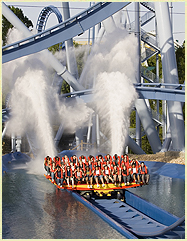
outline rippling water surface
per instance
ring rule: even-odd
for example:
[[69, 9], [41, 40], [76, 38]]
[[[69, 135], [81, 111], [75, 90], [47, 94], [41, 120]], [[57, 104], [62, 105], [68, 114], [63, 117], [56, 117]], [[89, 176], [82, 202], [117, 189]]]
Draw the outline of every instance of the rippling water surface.
[[[73, 198], [71, 194], [65, 191], [59, 190], [47, 180], [44, 176], [28, 174], [25, 170], [15, 170], [3, 176], [2, 181], [2, 238], [7, 239], [77, 239], [125, 239], [122, 235], [112, 228], [94, 213], [79, 202]], [[184, 189], [184, 180], [178, 179], [173, 179], [166, 177], [155, 175], [151, 177], [150, 185], [141, 187], [142, 188], [131, 189], [132, 192], [153, 203], [171, 213], [179, 217], [184, 215], [185, 200]]]
[[72, 195], [65, 191], [59, 190], [53, 185], [43, 176], [37, 176], [29, 174], [23, 171], [19, 171], [13, 173], [9, 173], [3, 177], [3, 189], [2, 208], [3, 214], [2, 218], [3, 224], [2, 230], [3, 232], [2, 237], [5, 239], [66, 239], [70, 238], [73, 239], [81, 239], [85, 238], [96, 239], [121, 239], [125, 237], [112, 228], [94, 213], [72, 197]]
[[132, 188], [130, 191], [136, 194], [146, 200], [150, 202], [172, 214], [178, 217], [182, 217], [185, 213], [185, 180], [177, 178], [172, 178], [160, 175], [153, 174], [151, 177], [149, 185], [143, 186], [139, 188]]

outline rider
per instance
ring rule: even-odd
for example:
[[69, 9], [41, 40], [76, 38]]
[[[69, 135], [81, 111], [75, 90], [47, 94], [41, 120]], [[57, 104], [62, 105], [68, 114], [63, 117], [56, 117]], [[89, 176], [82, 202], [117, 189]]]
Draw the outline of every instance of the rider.
[[140, 175], [142, 180], [144, 184], [148, 184], [150, 176], [148, 173], [148, 169], [146, 165], [145, 166], [144, 162], [141, 162], [140, 169]]
[[104, 169], [103, 174], [104, 172], [104, 178], [107, 182], [108, 184], [110, 179], [111, 180], [113, 184], [114, 181], [111, 176], [110, 168], [106, 165], [105, 164]]
[[62, 177], [63, 175], [62, 174], [62, 170], [58, 164], [55, 171], [54, 171], [56, 182], [57, 185], [60, 186]]
[[82, 171], [78, 165], [75, 171], [75, 178], [76, 182], [81, 182], [82, 180], [82, 175], [83, 177], [82, 173], [83, 175]]
[[125, 166], [127, 165], [124, 165], [122, 170], [122, 174], [125, 185], [129, 185], [130, 179], [129, 171], [127, 167]]
[[71, 168], [69, 167], [71, 166], [67, 166], [66, 172], [65, 175], [68, 186], [69, 188], [70, 186], [70, 180], [72, 183], [72, 188], [74, 188], [74, 174]]
[[[85, 178], [87, 185], [88, 188], [92, 188], [93, 181], [93, 177], [92, 170], [89, 166], [86, 166], [85, 177]], [[90, 184], [89, 186], [89, 182], [90, 180]]]
[[137, 182], [140, 183], [139, 168], [139, 166], [138, 166], [134, 163], [133, 162], [132, 167], [130, 172], [131, 172], [132, 179], [135, 180], [136, 184]]
[[77, 166], [78, 164], [78, 159], [76, 155], [73, 155], [71, 158], [71, 160], [73, 163], [74, 164]]
[[100, 166], [96, 166], [94, 172], [94, 177], [98, 188], [99, 186], [99, 180], [101, 180], [103, 188], [105, 186], [103, 178], [103, 172], [101, 168], [98, 167]]
[[47, 172], [47, 175], [50, 176], [51, 175], [50, 170], [52, 167], [52, 160], [48, 155], [44, 160], [44, 168]]

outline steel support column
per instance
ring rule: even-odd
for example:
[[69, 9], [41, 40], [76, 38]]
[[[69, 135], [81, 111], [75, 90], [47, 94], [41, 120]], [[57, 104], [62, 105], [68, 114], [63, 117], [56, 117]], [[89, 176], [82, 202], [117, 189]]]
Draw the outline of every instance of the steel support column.
[[95, 111], [92, 116], [92, 145], [95, 145], [96, 143], [96, 116]]
[[[73, 43], [73, 39], [68, 39], [69, 40], [65, 41], [66, 57], [68, 70], [72, 75], [75, 79], [78, 79], [78, 73], [76, 60], [73, 49], [74, 48]], [[64, 21], [70, 18], [69, 3], [70, 2], [62, 2], [62, 15], [63, 21]], [[80, 144], [79, 143], [79, 139], [83, 140], [83, 137], [80, 137], [80, 136], [74, 139], [76, 139], [76, 145]], [[71, 86], [70, 88], [70, 92], [73, 92], [74, 90]], [[76, 131], [76, 135], [77, 137], [77, 133]]]
[[[157, 52], [156, 57], [156, 74], [157, 84], [159, 81], [159, 57]], [[157, 47], [158, 45], [158, 39], [157, 24], [156, 19], [155, 17], [156, 32], [156, 37]], [[157, 118], [159, 121], [159, 100], [155, 101], [157, 102]], [[159, 134], [159, 126], [158, 124], [157, 128], [158, 136]]]
[[86, 151], [90, 150], [89, 149], [90, 139], [91, 135], [91, 131], [92, 119], [92, 115], [91, 113], [89, 120], [88, 128], [87, 135], [87, 146]]
[[[149, 112], [146, 105], [145, 100], [141, 99], [137, 99], [135, 103], [135, 106], [142, 124], [144, 128], [145, 132], [147, 136], [152, 149], [153, 153], [159, 152], [161, 148], [161, 143], [153, 122]], [[115, 25], [114, 21], [112, 17], [111, 17], [102, 22], [107, 33], [110, 33], [116, 28]], [[131, 149], [130, 145], [129, 146]]]
[[16, 140], [15, 135], [13, 132], [11, 135], [11, 152], [15, 152], [16, 150]]
[[[76, 60], [75, 55], [73, 49], [73, 39], [68, 39], [70, 40], [65, 41], [66, 54], [67, 62], [68, 71], [73, 75], [75, 79], [78, 79], [78, 73]], [[64, 21], [70, 18], [69, 3], [70, 2], [62, 2], [62, 13], [63, 21]]]
[[[168, 3], [166, 2], [155, 2], [155, 9], [157, 20], [158, 31], [160, 46], [161, 57], [165, 83], [170, 83], [177, 84], [179, 83], [178, 76], [174, 44], [171, 26]], [[174, 150], [179, 151], [184, 150], [185, 146], [185, 136], [184, 121], [183, 116], [182, 107], [180, 102], [168, 101], [167, 102], [171, 131], [172, 140], [173, 148]]]
[[97, 150], [99, 153], [100, 149], [100, 135], [99, 120], [99, 116], [100, 115], [96, 114], [96, 137], [97, 143], [96, 141], [97, 145]]
[[[140, 83], [141, 81], [141, 44], [140, 23], [140, 4], [139, 2], [135, 2], [135, 36], [137, 37], [138, 43], [138, 52], [137, 57], [139, 61], [138, 60], [137, 77], [137, 83]], [[136, 142], [140, 147], [141, 145], [141, 124], [139, 116], [137, 110], [136, 111]]]

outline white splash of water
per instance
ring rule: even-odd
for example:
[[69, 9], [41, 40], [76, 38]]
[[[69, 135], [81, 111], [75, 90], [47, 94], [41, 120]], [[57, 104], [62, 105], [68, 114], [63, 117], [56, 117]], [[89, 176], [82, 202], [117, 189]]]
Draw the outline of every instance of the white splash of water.
[[[41, 54], [34, 54], [29, 56], [28, 56], [3, 64], [2, 70], [3, 78], [3, 82], [9, 82], [11, 87], [11, 111], [12, 117], [9, 123], [7, 134], [11, 134], [12, 132], [18, 135], [23, 135], [26, 133], [33, 137], [34, 145], [37, 149], [37, 158], [25, 166], [33, 173], [43, 173], [43, 158], [47, 155], [54, 157], [57, 153], [54, 144], [54, 134], [52, 128], [52, 124], [54, 120], [59, 124], [64, 123], [66, 128], [71, 132], [73, 132], [81, 126], [84, 126], [89, 117], [90, 110], [82, 100], [78, 100], [72, 104], [60, 101], [55, 89], [51, 87], [54, 70], [47, 64], [47, 60], [43, 59]], [[9, 42], [14, 42], [16, 36], [16, 41], [23, 38], [22, 34], [15, 29], [12, 29], [9, 34]], [[65, 59], [62, 51], [58, 56], [64, 63]]]
[[100, 117], [102, 128], [105, 127], [105, 133], [108, 133], [110, 138], [110, 153], [113, 154], [117, 153], [121, 155], [125, 146], [128, 133], [129, 121], [129, 116], [131, 109], [133, 103], [137, 96], [134, 88], [130, 80], [124, 73], [116, 72], [111, 72], [109, 73], [105, 72], [98, 75], [94, 90], [96, 106], [97, 111]]
[[20, 71], [19, 70], [20, 75], [16, 79], [12, 93], [11, 99], [11, 103], [12, 115], [13, 117], [10, 121], [9, 127], [10, 131], [14, 131], [14, 133], [18, 135], [22, 135], [29, 130], [34, 132], [37, 137], [38, 143], [43, 143], [39, 145], [40, 153], [43, 153], [45, 155], [50, 155], [54, 156], [56, 152], [54, 145], [53, 139], [53, 135], [50, 120], [50, 110], [48, 104], [50, 101], [50, 90], [47, 81], [46, 82], [47, 77], [45, 74], [45, 69], [42, 63], [38, 59], [30, 57], [19, 67]]
[[118, 153], [120, 156], [123, 152], [124, 147], [127, 141], [129, 122], [129, 117], [131, 108], [137, 97], [137, 95], [132, 83], [136, 82], [136, 74], [138, 61], [137, 56], [137, 41], [134, 35], [129, 35], [124, 29], [122, 30], [118, 28], [112, 33], [107, 35], [100, 45], [96, 45], [88, 59], [83, 73], [81, 77], [81, 82], [85, 87], [89, 85], [94, 87], [95, 103], [95, 107], [99, 114], [101, 131], [109, 138], [110, 142], [108, 142], [110, 153], [113, 154]]

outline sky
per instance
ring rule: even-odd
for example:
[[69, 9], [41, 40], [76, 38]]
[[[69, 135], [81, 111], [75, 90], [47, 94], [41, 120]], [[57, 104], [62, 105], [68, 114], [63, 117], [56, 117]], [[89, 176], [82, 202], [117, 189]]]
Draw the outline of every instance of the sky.
[[[33, 22], [35, 28], [37, 21], [38, 17], [42, 9], [47, 6], [52, 5], [58, 8], [61, 13], [62, 6], [62, 2], [60, 1], [46, 2], [42, 1], [40, 2], [36, 1], [30, 2], [7, 2], [9, 1], [5, 2], [7, 5], [12, 5], [16, 7], [21, 8], [26, 16]], [[185, 2], [172, 2], [172, 7], [173, 27], [174, 39], [179, 41], [179, 44], [182, 44], [185, 39]], [[72, 1], [74, 2], [69, 2], [70, 10], [70, 16], [72, 17], [90, 6], [90, 2], [84, 2], [82, 1], [76, 2]], [[46, 28], [48, 28], [58, 24], [55, 14], [51, 14], [47, 22], [47, 24]], [[126, 8], [129, 10], [130, 20], [133, 21], [134, 19], [134, 4], [133, 2]], [[154, 30], [155, 26], [154, 21], [153, 19], [149, 24], [146, 25], [145, 30], [150, 31]], [[79, 40], [86, 41], [87, 35], [85, 34], [75, 38], [77, 40]], [[141, 9], [141, 14], [146, 14], [144, 13], [148, 10], [141, 6], [140, 11]]]

